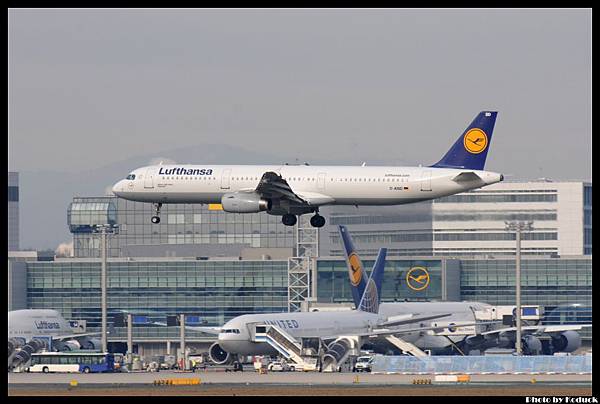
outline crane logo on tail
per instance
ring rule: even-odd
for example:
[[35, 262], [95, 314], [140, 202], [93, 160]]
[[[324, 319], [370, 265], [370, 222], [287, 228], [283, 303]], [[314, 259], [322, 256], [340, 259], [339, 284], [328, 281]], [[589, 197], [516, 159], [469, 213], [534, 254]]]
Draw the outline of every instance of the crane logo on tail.
[[488, 144], [488, 138], [485, 132], [481, 129], [477, 128], [473, 128], [467, 132], [464, 136], [463, 142], [466, 150], [470, 153], [474, 154], [478, 154], [484, 151]]
[[350, 265], [349, 271], [351, 283], [353, 286], [357, 286], [360, 282], [362, 277], [362, 265], [360, 260], [357, 254], [353, 252], [348, 258], [348, 261]]

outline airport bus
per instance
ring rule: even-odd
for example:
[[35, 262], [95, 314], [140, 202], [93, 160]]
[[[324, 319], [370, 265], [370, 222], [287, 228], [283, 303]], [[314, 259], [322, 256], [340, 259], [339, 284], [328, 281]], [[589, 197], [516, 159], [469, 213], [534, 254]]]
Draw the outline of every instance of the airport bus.
[[82, 373], [114, 372], [114, 355], [110, 353], [94, 352], [85, 352], [44, 352], [32, 354], [31, 363], [27, 371], [32, 372], [41, 372], [46, 373], [53, 372]]

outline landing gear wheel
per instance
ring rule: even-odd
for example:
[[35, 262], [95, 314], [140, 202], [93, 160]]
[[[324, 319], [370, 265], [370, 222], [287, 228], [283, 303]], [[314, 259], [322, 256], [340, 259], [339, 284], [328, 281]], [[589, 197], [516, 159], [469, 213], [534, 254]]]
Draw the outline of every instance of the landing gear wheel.
[[162, 208], [162, 203], [156, 203], [154, 204], [155, 208], [155, 217], [154, 215], [151, 219], [152, 224], [156, 224], [160, 223], [160, 217], [159, 217], [161, 206]]
[[297, 219], [295, 215], [291, 214], [286, 214], [282, 216], [282, 223], [287, 226], [293, 226], [297, 223]]
[[317, 214], [312, 217], [311, 216], [310, 222], [313, 227], [320, 228], [324, 226], [326, 222], [325, 218], [322, 216]]

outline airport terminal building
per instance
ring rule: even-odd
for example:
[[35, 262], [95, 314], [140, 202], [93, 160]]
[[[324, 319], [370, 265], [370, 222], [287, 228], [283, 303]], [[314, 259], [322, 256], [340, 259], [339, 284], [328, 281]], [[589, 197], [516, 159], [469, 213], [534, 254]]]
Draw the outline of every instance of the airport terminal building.
[[[178, 314], [186, 314], [190, 325], [218, 326], [239, 314], [288, 311], [290, 258], [299, 254], [298, 228], [283, 226], [278, 217], [265, 214], [233, 214], [210, 209], [205, 205], [163, 205], [161, 225], [150, 224], [151, 205], [106, 197], [76, 197], [68, 208], [67, 222], [73, 235], [75, 257], [22, 262], [24, 280], [21, 284], [28, 308], [50, 308], [58, 310], [65, 318], [86, 320], [89, 332], [100, 329], [100, 239], [95, 224], [118, 225], [118, 233], [108, 237], [108, 316], [114, 327], [108, 339], [116, 347], [126, 341], [126, 329], [114, 321], [126, 311], [137, 314], [133, 337], [138, 353], [164, 353], [178, 345], [179, 327], [150, 324]], [[329, 222], [317, 234], [318, 253], [310, 278], [310, 295], [319, 303], [348, 303], [352, 301], [346, 264], [340, 248], [337, 225], [346, 224], [368, 268], [379, 246], [388, 246], [382, 301], [472, 300], [501, 305], [514, 304], [515, 235], [505, 230], [505, 220], [533, 221], [533, 231], [523, 234], [522, 304], [542, 305], [547, 315], [560, 312], [562, 322], [591, 322], [592, 265], [591, 250], [591, 184], [580, 182], [544, 182], [502, 183], [428, 203], [391, 207], [331, 207], [321, 210]], [[188, 345], [202, 350], [216, 338], [199, 332], [186, 331]], [[424, 271], [430, 280], [424, 289], [411, 284], [408, 275], [412, 271]], [[583, 334], [584, 339], [592, 339], [590, 333]]]

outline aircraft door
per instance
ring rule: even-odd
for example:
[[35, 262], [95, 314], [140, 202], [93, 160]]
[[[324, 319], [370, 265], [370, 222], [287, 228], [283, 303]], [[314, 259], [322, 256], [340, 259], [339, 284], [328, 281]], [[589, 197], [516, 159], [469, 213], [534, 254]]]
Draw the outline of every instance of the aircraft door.
[[146, 171], [144, 181], [144, 188], [154, 188], [153, 181], [153, 168], [148, 168]]
[[431, 171], [429, 170], [425, 170], [427, 171], [422, 171], [421, 176], [421, 191], [431, 191]]
[[319, 172], [318, 177], [317, 187], [319, 191], [324, 191], [325, 189], [326, 173], [320, 173]]
[[231, 169], [225, 169], [223, 172], [222, 176], [221, 185], [221, 189], [230, 189], [230, 181]]

